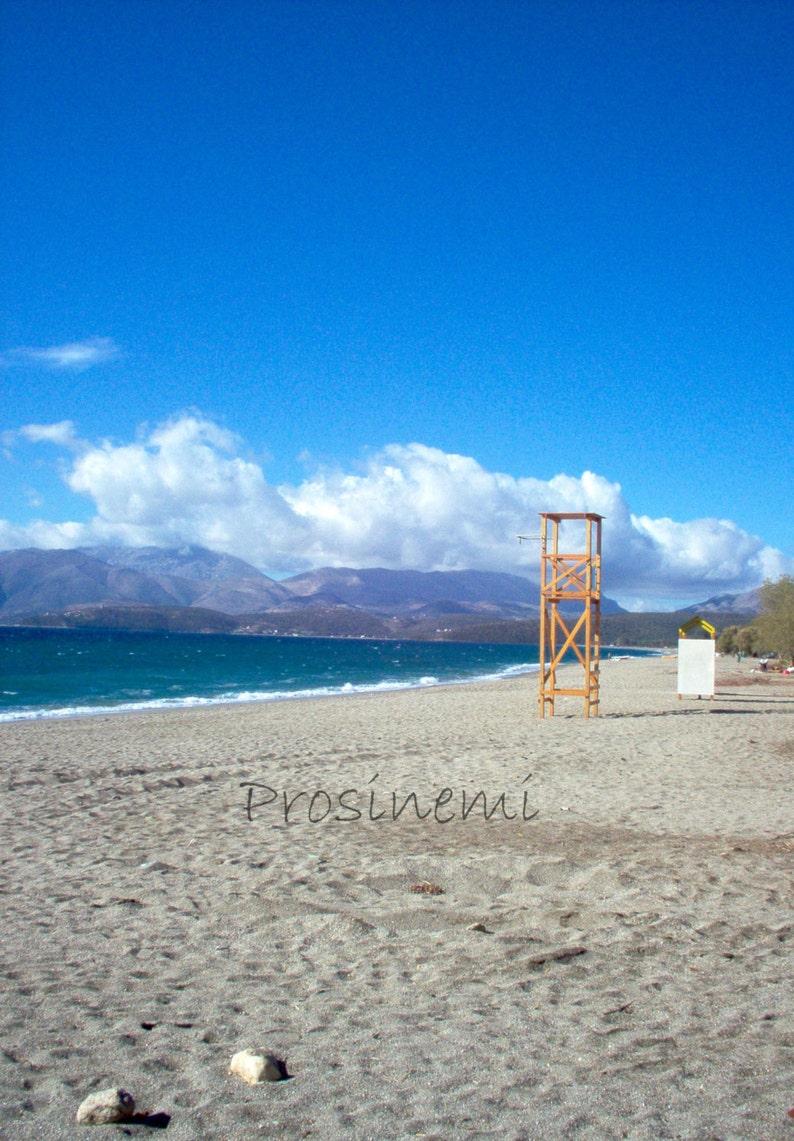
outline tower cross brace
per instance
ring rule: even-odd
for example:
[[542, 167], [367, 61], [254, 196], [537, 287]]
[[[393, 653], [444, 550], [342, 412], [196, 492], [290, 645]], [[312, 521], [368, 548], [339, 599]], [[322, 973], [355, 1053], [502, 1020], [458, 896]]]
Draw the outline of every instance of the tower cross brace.
[[[539, 695], [539, 716], [554, 715], [555, 696], [581, 696], [584, 700], [584, 717], [598, 716], [599, 692], [601, 570], [601, 516], [593, 513], [539, 513], [542, 522], [541, 539], [540, 686]], [[566, 554], [559, 549], [561, 523], [582, 520], [585, 525], [584, 551]], [[557, 669], [570, 649], [584, 668], [583, 686], [574, 688], [557, 685]]]

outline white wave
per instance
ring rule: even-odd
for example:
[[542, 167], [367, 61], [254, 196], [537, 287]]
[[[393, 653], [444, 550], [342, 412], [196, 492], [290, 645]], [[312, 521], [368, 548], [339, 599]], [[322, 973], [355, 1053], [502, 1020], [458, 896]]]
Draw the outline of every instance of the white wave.
[[189, 696], [122, 702], [109, 705], [75, 705], [62, 707], [8, 710], [0, 713], [0, 722], [30, 721], [138, 712], [181, 709], [221, 705], [246, 704], [297, 699], [340, 696], [362, 693], [371, 693], [445, 685], [457, 685], [496, 680], [539, 671], [537, 663], [526, 663], [487, 673], [441, 680], [434, 676], [424, 676], [417, 680], [383, 680], [378, 682], [357, 684], [345, 683], [333, 686], [322, 686], [289, 691], [248, 691], [219, 694], [211, 697]]

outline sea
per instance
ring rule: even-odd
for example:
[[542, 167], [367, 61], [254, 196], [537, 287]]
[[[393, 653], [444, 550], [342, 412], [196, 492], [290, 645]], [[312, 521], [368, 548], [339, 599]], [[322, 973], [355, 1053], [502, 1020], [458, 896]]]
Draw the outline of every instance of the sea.
[[24, 627], [0, 627], [0, 722], [289, 699], [460, 683], [538, 672], [538, 645], [437, 642], [82, 630]]

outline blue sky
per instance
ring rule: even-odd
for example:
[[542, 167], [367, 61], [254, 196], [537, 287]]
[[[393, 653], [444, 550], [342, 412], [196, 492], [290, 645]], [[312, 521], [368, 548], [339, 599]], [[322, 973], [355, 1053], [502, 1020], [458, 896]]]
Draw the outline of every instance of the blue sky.
[[320, 564], [490, 568], [534, 575], [537, 553], [515, 541], [517, 531], [535, 531], [538, 510], [592, 510], [605, 514], [605, 589], [631, 606], [675, 605], [791, 571], [794, 323], [794, 5], [786, 3], [580, 3], [497, 0], [259, 0], [5, 0], [0, 12], [3, 177], [0, 189], [2, 433], [0, 547], [198, 542], [239, 555], [278, 575]]

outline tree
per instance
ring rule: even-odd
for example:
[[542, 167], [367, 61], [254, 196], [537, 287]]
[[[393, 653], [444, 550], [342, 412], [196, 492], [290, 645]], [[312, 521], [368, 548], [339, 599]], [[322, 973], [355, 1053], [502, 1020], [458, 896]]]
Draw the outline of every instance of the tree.
[[739, 629], [736, 625], [724, 627], [719, 637], [716, 648], [719, 653], [730, 655], [738, 652], [737, 637]]
[[738, 629], [735, 640], [735, 650], [746, 655], [752, 655], [759, 653], [759, 644], [760, 632], [756, 625], [750, 625]]
[[794, 664], [794, 576], [786, 575], [774, 582], [767, 580], [759, 590], [761, 613], [758, 623], [765, 651], [772, 651]]

